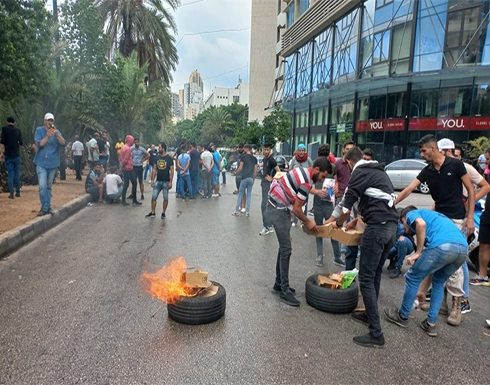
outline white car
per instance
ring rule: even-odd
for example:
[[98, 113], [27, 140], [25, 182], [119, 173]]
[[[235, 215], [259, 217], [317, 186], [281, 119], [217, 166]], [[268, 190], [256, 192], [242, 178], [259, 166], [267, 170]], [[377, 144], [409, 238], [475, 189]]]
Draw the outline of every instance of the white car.
[[[403, 159], [392, 162], [385, 167], [385, 171], [389, 177], [392, 183], [395, 190], [402, 190], [405, 188], [413, 181], [423, 168], [427, 166], [427, 163], [422, 159]], [[428, 186], [426, 182], [420, 184], [418, 188], [419, 191], [424, 194], [428, 194], [430, 191]]]

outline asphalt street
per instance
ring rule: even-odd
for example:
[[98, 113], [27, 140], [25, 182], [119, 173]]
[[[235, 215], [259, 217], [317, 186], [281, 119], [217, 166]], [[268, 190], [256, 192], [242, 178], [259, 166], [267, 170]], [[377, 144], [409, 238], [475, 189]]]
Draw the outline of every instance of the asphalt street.
[[[484, 322], [490, 315], [488, 304], [490, 288], [470, 287], [472, 312], [466, 315], [460, 327], [450, 327], [441, 315], [438, 324], [438, 338], [428, 337], [418, 324], [426, 317], [421, 310], [413, 310], [409, 329], [403, 329], [389, 323], [381, 315], [386, 344], [385, 349], [370, 349], [354, 345], [351, 337], [367, 333], [367, 327], [351, 320], [348, 314], [323, 313], [305, 304], [305, 280], [312, 274], [340, 271], [332, 262], [331, 246], [325, 241], [326, 264], [321, 268], [315, 266], [316, 242], [298, 227], [292, 228], [293, 248], [290, 271], [290, 281], [302, 305], [298, 308], [292, 308], [280, 302], [272, 291], [278, 243], [274, 234], [261, 237], [260, 186], [257, 182], [253, 191], [251, 217], [231, 217], [237, 197], [232, 194], [234, 178], [229, 176], [229, 184], [222, 189], [222, 198], [181, 202], [172, 191], [166, 220], [160, 220], [161, 196], [157, 204], [157, 218], [148, 219], [151, 192], [147, 191], [143, 206], [95, 205], [84, 209], [58, 226], [0, 262], [0, 384], [353, 384], [480, 384], [487, 381], [490, 342]], [[166, 307], [145, 293], [141, 280], [143, 271], [154, 271], [180, 255], [184, 256], [189, 265], [208, 271], [210, 279], [221, 283], [227, 290], [227, 306], [225, 316], [215, 323], [197, 326], [182, 325], [169, 319]], [[380, 308], [400, 305], [405, 279], [392, 279], [384, 271], [379, 302]], [[414, 194], [402, 203], [431, 207], [430, 197]]]

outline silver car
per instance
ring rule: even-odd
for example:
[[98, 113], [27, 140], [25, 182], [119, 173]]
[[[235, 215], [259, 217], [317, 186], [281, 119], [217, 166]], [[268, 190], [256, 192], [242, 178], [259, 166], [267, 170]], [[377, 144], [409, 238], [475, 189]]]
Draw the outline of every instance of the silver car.
[[[398, 160], [391, 163], [386, 166], [385, 170], [389, 177], [392, 183], [395, 190], [402, 190], [405, 188], [413, 181], [423, 168], [427, 166], [426, 160], [418, 159], [401, 159], [403, 160]], [[426, 182], [422, 182], [419, 186], [418, 190], [422, 193], [427, 195], [430, 191]]]

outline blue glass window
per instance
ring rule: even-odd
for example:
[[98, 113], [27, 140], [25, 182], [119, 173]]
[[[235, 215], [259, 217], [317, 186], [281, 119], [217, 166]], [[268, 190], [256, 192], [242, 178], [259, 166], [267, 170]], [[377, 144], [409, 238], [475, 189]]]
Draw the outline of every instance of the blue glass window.
[[300, 0], [299, 9], [299, 14], [301, 15], [307, 10], [309, 6], [310, 0]]

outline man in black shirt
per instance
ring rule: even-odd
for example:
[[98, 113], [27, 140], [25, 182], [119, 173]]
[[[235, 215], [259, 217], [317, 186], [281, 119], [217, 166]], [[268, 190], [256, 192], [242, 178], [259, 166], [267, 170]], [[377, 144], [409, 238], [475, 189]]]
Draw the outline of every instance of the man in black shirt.
[[14, 126], [15, 120], [13, 117], [8, 117], [6, 126], [2, 127], [0, 146], [0, 161], [5, 161], [8, 175], [9, 197], [10, 199], [14, 199], [14, 186], [16, 191], [15, 196], [20, 198], [20, 155], [19, 146], [24, 144], [22, 142], [21, 130]]
[[[396, 204], [402, 201], [423, 182], [427, 182], [432, 197], [435, 203], [435, 210], [447, 216], [462, 230], [466, 229], [468, 237], [474, 232], [475, 227], [474, 223], [475, 191], [465, 167], [462, 161], [446, 156], [439, 150], [436, 139], [433, 135], [427, 135], [419, 140], [420, 155], [429, 163], [419, 174], [397, 197]], [[461, 300], [464, 294], [463, 285], [464, 278], [461, 267], [450, 277], [446, 284], [447, 290], [453, 297], [453, 307], [447, 323], [457, 327], [461, 321]], [[429, 277], [420, 284], [418, 295], [421, 305], [425, 300], [425, 293], [430, 285], [431, 277]], [[466, 188], [468, 192], [468, 213], [466, 211], [463, 199], [462, 183]]]
[[168, 193], [172, 186], [172, 182], [174, 174], [174, 161], [172, 157], [166, 153], [167, 147], [165, 142], [161, 142], [158, 149], [159, 154], [155, 159], [153, 166], [153, 171], [151, 177], [151, 185], [153, 189], [151, 205], [151, 212], [146, 215], [147, 218], [155, 218], [156, 202], [160, 191], [163, 191], [163, 207], [161, 216], [161, 220], [166, 218], [166, 211], [168, 204]]
[[259, 235], [266, 235], [274, 232], [274, 230], [271, 222], [268, 220], [266, 211], [268, 200], [268, 193], [275, 173], [280, 171], [276, 161], [272, 153], [270, 144], [265, 144], [263, 150], [263, 178], [261, 182], [262, 194], [262, 198], [261, 207], [263, 223], [263, 229], [259, 233]]
[[251, 154], [251, 148], [247, 143], [244, 147], [244, 155], [241, 156], [239, 166], [236, 172], [236, 174], [241, 176], [241, 180], [237, 200], [235, 212], [231, 212], [233, 216], [238, 216], [240, 212], [240, 204], [243, 196], [246, 190], [247, 197], [246, 202], [246, 216], [249, 217], [250, 213], [251, 193], [255, 177], [256, 177], [258, 168], [257, 163], [257, 158]]

